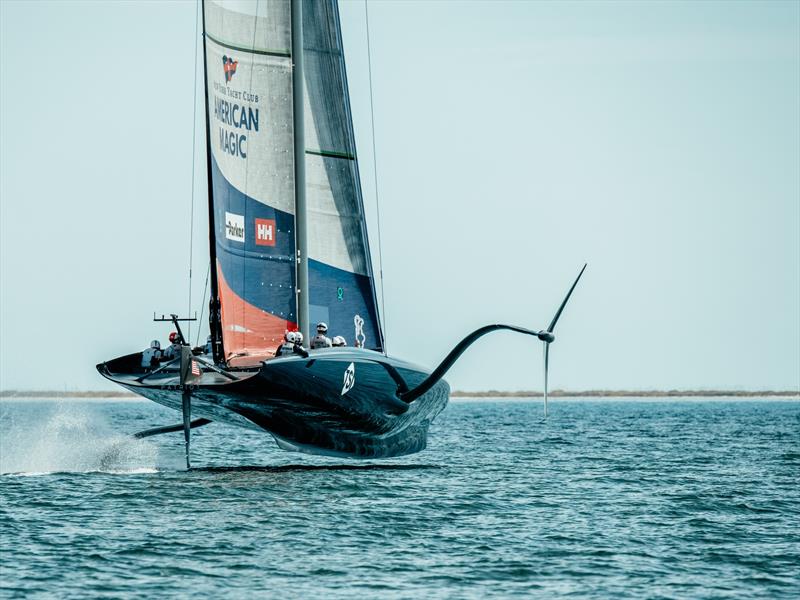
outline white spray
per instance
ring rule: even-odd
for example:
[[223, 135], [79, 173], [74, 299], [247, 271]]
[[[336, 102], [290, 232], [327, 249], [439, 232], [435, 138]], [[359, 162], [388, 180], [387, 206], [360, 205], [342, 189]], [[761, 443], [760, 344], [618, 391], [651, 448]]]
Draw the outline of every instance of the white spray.
[[86, 403], [60, 402], [54, 403], [24, 402], [24, 409], [20, 411], [13, 410], [18, 407], [4, 406], [0, 418], [0, 473], [36, 474], [41, 473], [102, 471], [119, 473], [126, 472], [155, 472], [158, 455], [158, 447], [148, 440], [138, 440], [111, 431], [98, 408]]

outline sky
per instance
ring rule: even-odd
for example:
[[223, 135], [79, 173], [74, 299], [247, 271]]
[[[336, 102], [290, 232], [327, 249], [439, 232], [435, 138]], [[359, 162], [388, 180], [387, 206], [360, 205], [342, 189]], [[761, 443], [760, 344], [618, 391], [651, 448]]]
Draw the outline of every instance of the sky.
[[[590, 263], [555, 331], [550, 363], [550, 389], [800, 389], [800, 2], [429, 2], [369, 0], [369, 24], [388, 353], [432, 368], [468, 331], [494, 321], [544, 329], [584, 261]], [[144, 348], [154, 336], [165, 340], [170, 327], [152, 322], [152, 313], [201, 312], [208, 257], [202, 103], [195, 115], [195, 6], [194, 2], [4, 2], [0, 10], [0, 389], [111, 389], [94, 369], [95, 363]], [[542, 389], [541, 343], [524, 336], [499, 332], [476, 343], [446, 376], [453, 389]], [[374, 260], [378, 250], [364, 1], [342, 0], [340, 7], [357, 143]]]

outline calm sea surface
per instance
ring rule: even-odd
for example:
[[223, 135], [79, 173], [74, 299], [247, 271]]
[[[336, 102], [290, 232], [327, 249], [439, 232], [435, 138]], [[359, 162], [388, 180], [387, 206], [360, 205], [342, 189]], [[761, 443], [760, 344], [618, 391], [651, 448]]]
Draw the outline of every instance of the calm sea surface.
[[193, 431], [193, 471], [182, 470], [182, 433], [133, 442], [121, 434], [178, 421], [178, 414], [145, 401], [0, 401], [0, 597], [166, 597], [170, 596], [428, 598], [539, 597], [800, 598], [800, 401], [555, 401], [545, 423], [539, 402], [467, 401], [451, 403], [434, 425], [426, 452], [385, 461], [355, 462], [280, 452], [268, 436], [215, 424]]

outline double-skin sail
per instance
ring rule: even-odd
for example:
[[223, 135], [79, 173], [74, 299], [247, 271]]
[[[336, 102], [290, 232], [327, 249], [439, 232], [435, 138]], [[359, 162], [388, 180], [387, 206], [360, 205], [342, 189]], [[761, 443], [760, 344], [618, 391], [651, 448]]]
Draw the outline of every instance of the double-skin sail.
[[[220, 309], [223, 360], [233, 365], [271, 356], [286, 331], [298, 327], [295, 221], [294, 143], [290, 0], [204, 1], [209, 150], [212, 254], [216, 261], [212, 293]], [[352, 346], [355, 341], [354, 317], [361, 316], [366, 347], [379, 350], [383, 347], [362, 201], [336, 0], [303, 0], [303, 27], [305, 75], [305, 140], [308, 249], [299, 249], [308, 259], [310, 322], [327, 322], [330, 335], [342, 335]]]

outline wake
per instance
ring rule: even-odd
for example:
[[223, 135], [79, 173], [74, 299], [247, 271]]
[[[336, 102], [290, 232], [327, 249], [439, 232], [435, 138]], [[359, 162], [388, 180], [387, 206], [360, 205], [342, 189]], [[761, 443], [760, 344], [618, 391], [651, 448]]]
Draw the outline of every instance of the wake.
[[101, 414], [89, 406], [65, 402], [54, 405], [42, 405], [41, 412], [27, 412], [23, 415], [5, 414], [0, 422], [0, 475], [32, 476], [59, 473], [78, 473], [99, 472], [119, 474], [150, 473], [157, 472], [158, 447], [148, 440], [138, 440], [112, 431]]

